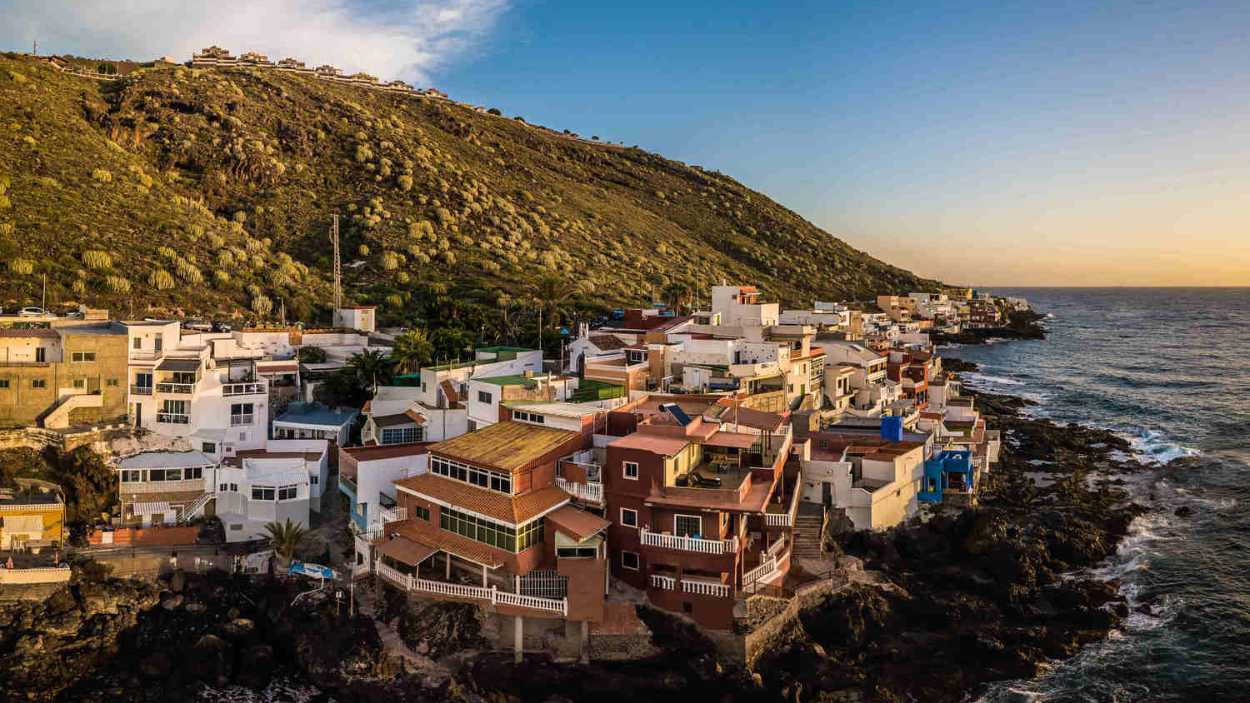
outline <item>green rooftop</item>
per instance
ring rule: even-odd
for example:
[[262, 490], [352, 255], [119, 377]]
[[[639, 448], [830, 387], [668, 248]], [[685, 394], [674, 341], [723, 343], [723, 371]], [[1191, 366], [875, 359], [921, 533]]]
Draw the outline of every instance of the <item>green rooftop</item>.
[[477, 378], [473, 380], [489, 383], [498, 386], [517, 386], [521, 385], [528, 386], [532, 386], [537, 385], [534, 378], [520, 375], [503, 376], [484, 378]]

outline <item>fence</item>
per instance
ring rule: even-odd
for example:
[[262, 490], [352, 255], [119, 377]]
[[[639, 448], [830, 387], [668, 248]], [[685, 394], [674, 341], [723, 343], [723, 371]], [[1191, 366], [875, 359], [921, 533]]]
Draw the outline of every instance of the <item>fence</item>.
[[517, 579], [517, 592], [526, 595], [555, 599], [560, 599], [567, 596], [568, 577], [561, 575], [556, 571], [533, 571]]
[[381, 562], [376, 562], [374, 568], [377, 575], [402, 589], [488, 602], [492, 605], [509, 605], [554, 613], [567, 616], [567, 597], [558, 599], [500, 591], [495, 587], [487, 588], [418, 578], [404, 574]]

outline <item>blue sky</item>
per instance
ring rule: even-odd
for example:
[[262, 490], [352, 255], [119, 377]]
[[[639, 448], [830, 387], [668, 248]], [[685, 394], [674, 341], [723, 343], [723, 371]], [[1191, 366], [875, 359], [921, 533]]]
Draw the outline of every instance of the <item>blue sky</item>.
[[[206, 37], [237, 50], [289, 51], [382, 75], [414, 78], [446, 90], [455, 97], [555, 127], [640, 146], [667, 156], [725, 172], [795, 210], [812, 222], [883, 258], [938, 278], [982, 284], [1250, 284], [1250, 211], [1242, 203], [1250, 183], [1250, 3], [1049, 3], [644, 2], [576, 3], [550, 0], [273, 0], [282, 20], [262, 16], [238, 23], [203, 9], [189, 18], [161, 15], [154, 0], [131, 0], [119, 8], [132, 15], [124, 26], [96, 20], [55, 40], [99, 50], [182, 52]], [[27, 17], [56, 2], [0, 0], [0, 16]], [[51, 22], [0, 27], [0, 42], [21, 46], [21, 32], [48, 32]], [[182, 40], [167, 51], [158, 51], [153, 34]], [[175, 31], [152, 32], [151, 24], [174, 23]]]

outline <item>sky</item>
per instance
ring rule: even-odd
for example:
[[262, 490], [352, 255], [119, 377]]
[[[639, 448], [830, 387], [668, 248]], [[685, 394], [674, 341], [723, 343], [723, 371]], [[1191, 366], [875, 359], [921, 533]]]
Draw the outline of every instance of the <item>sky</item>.
[[1192, 2], [771, 2], [710, 1], [609, 3], [544, 0], [217, 0], [212, 3], [172, 3], [155, 0], [0, 0], [0, 49], [27, 50], [36, 37], [43, 52], [131, 58], [178, 57], [215, 42], [238, 53], [251, 49], [438, 87], [456, 98], [546, 125], [633, 145], [728, 174], [851, 244], [891, 263], [953, 283], [989, 286], [1062, 285], [1250, 285], [1250, 3]]

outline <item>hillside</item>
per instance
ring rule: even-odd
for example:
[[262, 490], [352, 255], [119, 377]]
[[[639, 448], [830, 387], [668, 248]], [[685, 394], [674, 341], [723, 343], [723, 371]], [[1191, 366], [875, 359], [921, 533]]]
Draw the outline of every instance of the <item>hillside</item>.
[[240, 309], [273, 319], [284, 305], [288, 320], [328, 322], [332, 258], [328, 234], [332, 213], [341, 215], [345, 295], [350, 302], [379, 304], [383, 323], [460, 326], [484, 339], [509, 337], [539, 299], [553, 311], [595, 312], [612, 306], [688, 295], [722, 279], [756, 283], [774, 300], [795, 304], [936, 286], [855, 250], [776, 203], [723, 175], [661, 158], [638, 149], [584, 142], [444, 101], [411, 97], [264, 69], [142, 68], [125, 81], [101, 82], [69, 75], [38, 59], [10, 54], [0, 58], [0, 306], [38, 302], [45, 273], [49, 305], [80, 301], [127, 316], [178, 313], [237, 317]]

